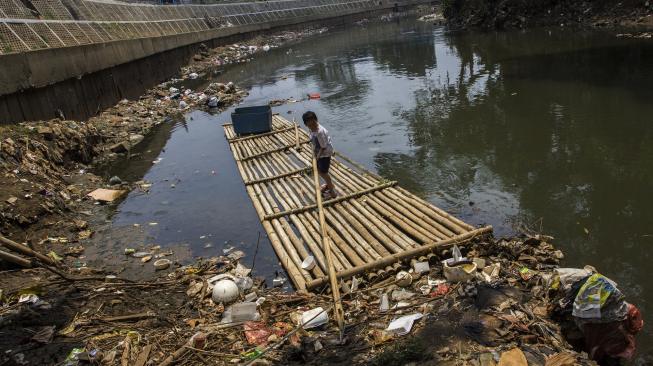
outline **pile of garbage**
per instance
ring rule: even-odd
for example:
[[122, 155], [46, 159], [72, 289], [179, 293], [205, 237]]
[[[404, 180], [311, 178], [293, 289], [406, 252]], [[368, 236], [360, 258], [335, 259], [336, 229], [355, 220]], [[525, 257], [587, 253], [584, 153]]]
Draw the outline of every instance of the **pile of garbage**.
[[418, 18], [419, 21], [428, 22], [432, 23], [436, 25], [442, 25], [446, 23], [446, 19], [444, 17], [441, 12], [435, 12], [435, 13], [424, 15]]
[[258, 36], [244, 43], [236, 43], [211, 49], [208, 48], [205, 44], [201, 44], [198, 53], [194, 55], [190, 65], [182, 68], [182, 79], [195, 79], [203, 76], [208, 72], [218, 67], [233, 64], [251, 62], [253, 58], [256, 54], [267, 52], [282, 45], [308, 37], [324, 33], [329, 29], [325, 27], [309, 28], [300, 31], [284, 31], [269, 35]]
[[[65, 354], [59, 356], [69, 365], [94, 363], [132, 365], [208, 364], [208, 359], [226, 364], [319, 364], [325, 362], [359, 364], [401, 364], [429, 360], [455, 365], [591, 365], [607, 356], [626, 359], [634, 353], [634, 334], [643, 326], [635, 307], [626, 303], [614, 283], [590, 269], [564, 269], [557, 267], [562, 255], [543, 237], [528, 237], [524, 239], [486, 239], [414, 261], [392, 276], [373, 282], [358, 277], [341, 283], [346, 327], [342, 335], [332, 317], [333, 300], [328, 293], [287, 292], [275, 285], [285, 282], [277, 277], [270, 288], [264, 278], [252, 278], [250, 269], [240, 261], [244, 254], [239, 251], [186, 266], [163, 269], [164, 275], [152, 282], [130, 282], [111, 275], [92, 281], [75, 282], [75, 299], [84, 299], [65, 323], [27, 329], [39, 336], [1, 355], [5, 360], [25, 356], [23, 349], [34, 347], [34, 342], [70, 344]], [[45, 290], [29, 300], [18, 294], [6, 294], [0, 315], [5, 326], [23, 311], [41, 312], [49, 300], [44, 293], [56, 292], [60, 282], [52, 281], [42, 286]], [[594, 347], [589, 354], [569, 343], [569, 327], [575, 327]], [[615, 353], [615, 328], [633, 343]], [[610, 330], [612, 342], [606, 347], [596, 329]], [[562, 318], [570, 298], [574, 314], [567, 320]]]
[[71, 243], [87, 237], [86, 226], [75, 224], [75, 220], [86, 221], [96, 201], [111, 202], [125, 194], [131, 187], [120, 180], [109, 182], [90, 172], [92, 167], [109, 162], [121, 156], [131, 155], [133, 151], [151, 130], [160, 125], [182, 119], [184, 111], [192, 107], [203, 108], [224, 109], [238, 102], [248, 94], [231, 83], [214, 83], [202, 91], [173, 87], [166, 82], [150, 90], [138, 100], [132, 101], [125, 100], [84, 122], [56, 119], [48, 121], [27, 122], [0, 128], [0, 184], [5, 188], [0, 195], [0, 231], [4, 236], [22, 239], [26, 237], [36, 238], [34, 244], [43, 244], [49, 237], [66, 235]]

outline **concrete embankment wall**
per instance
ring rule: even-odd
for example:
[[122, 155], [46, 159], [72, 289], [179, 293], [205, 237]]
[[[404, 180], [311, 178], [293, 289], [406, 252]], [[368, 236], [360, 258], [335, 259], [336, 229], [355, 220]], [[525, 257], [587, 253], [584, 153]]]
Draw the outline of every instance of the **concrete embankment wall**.
[[[181, 32], [159, 36], [112, 40], [66, 47], [43, 47], [33, 50], [7, 53], [0, 55], [0, 123], [13, 123], [26, 120], [53, 119], [59, 110], [68, 119], [85, 119], [125, 98], [136, 98], [146, 89], [177, 74], [180, 67], [188, 63], [191, 57], [196, 54], [201, 43], [213, 47], [238, 41], [256, 34], [285, 29], [301, 28], [309, 24], [316, 26], [326, 25], [330, 26], [346, 24], [370, 15], [430, 2], [413, 0], [399, 1], [380, 0], [375, 1], [343, 2], [319, 0], [288, 0], [275, 2], [266, 2], [270, 8], [282, 8], [301, 1], [304, 6], [299, 14], [295, 11], [289, 12], [285, 18], [280, 10], [271, 10], [276, 16], [237, 17], [241, 25], [224, 24], [224, 17], [219, 18], [222, 24], [213, 28], [190, 32]], [[215, 25], [215, 18], [206, 18], [206, 26]], [[21, 42], [25, 47], [30, 45], [26, 42]], [[56, 29], [52, 23], [49, 29]], [[313, 10], [308, 10], [313, 3]], [[18, 22], [26, 20], [13, 19]], [[246, 9], [244, 5], [238, 9]]]

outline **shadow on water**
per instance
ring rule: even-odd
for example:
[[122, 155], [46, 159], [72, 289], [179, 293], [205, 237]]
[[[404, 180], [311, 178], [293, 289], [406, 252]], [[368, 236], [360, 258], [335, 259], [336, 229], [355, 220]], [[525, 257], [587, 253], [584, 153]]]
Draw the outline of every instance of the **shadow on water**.
[[[618, 283], [651, 324], [653, 284], [648, 281], [650, 255], [646, 249], [653, 244], [653, 195], [649, 194], [653, 183], [653, 110], [649, 90], [652, 83], [653, 45], [645, 42], [618, 39], [609, 33], [552, 29], [499, 33], [447, 33], [444, 29], [409, 20], [350, 28], [330, 33], [272, 51], [246, 64], [234, 65], [212, 79], [221, 82], [233, 81], [250, 89], [244, 105], [266, 104], [269, 100], [292, 97], [303, 100], [273, 109], [292, 120], [308, 109], [315, 111], [332, 136], [336, 149], [469, 222], [493, 224], [498, 235], [511, 234], [518, 223], [555, 235], [570, 267], [591, 264]], [[133, 161], [117, 169], [120, 176], [152, 181], [150, 194], [132, 192], [112, 219], [114, 229], [141, 224], [139, 244], [176, 245], [189, 256], [215, 256], [233, 245], [246, 253], [245, 263], [251, 263], [258, 231], [263, 232], [243, 186], [220, 125], [229, 120], [230, 110], [215, 116], [196, 110], [158, 139], [154, 137], [141, 163]], [[270, 278], [280, 266], [266, 239], [260, 244], [256, 273]], [[652, 332], [646, 328], [640, 339], [641, 363], [653, 352]], [[321, 100], [304, 100], [305, 94], [319, 92]]]

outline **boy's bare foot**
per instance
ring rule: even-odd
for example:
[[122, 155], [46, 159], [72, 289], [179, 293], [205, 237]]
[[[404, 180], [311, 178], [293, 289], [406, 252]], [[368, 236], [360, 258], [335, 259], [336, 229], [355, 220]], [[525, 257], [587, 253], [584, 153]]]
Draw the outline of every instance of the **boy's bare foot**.
[[338, 195], [338, 193], [334, 190], [327, 190], [324, 192], [324, 196], [327, 200], [336, 198]]

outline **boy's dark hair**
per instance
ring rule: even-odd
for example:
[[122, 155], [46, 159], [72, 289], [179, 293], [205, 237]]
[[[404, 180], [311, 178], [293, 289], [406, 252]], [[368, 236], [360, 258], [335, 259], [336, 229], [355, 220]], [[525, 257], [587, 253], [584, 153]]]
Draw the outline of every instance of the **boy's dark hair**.
[[304, 124], [305, 124], [309, 123], [307, 122], [312, 120], [316, 121], [318, 120], [317, 115], [312, 111], [306, 111], [302, 116], [302, 117]]

